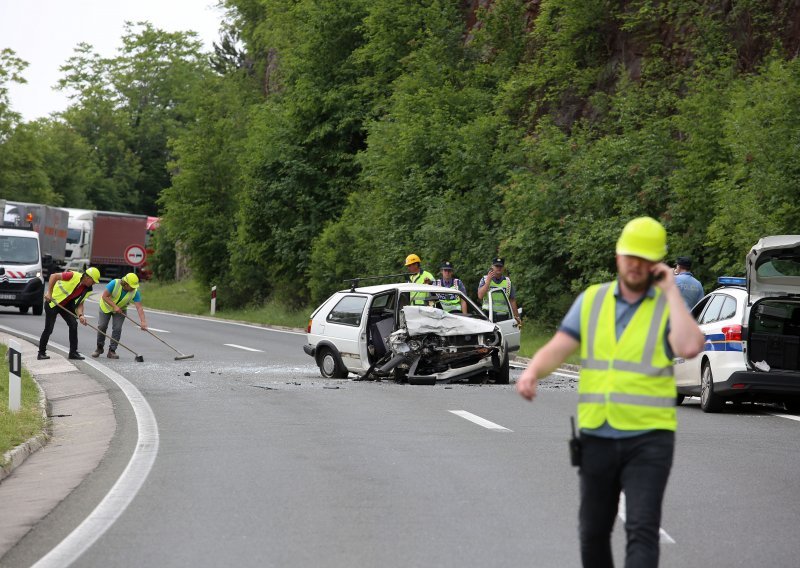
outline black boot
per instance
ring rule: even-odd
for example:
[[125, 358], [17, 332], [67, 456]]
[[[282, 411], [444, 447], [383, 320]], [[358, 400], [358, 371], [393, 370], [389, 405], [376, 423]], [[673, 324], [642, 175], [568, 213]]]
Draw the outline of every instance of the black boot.
[[76, 352], [70, 352], [68, 356], [68, 359], [75, 360], [84, 360], [85, 358], [84, 356], [79, 353], [80, 352], [74, 351]]
[[39, 352], [37, 355], [37, 359], [39, 360], [43, 360], [50, 359], [50, 356], [45, 353]]

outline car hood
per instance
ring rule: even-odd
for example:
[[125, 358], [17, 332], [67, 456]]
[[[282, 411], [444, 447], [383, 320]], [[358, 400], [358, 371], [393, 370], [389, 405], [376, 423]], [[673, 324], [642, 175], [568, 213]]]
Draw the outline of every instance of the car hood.
[[441, 336], [467, 335], [493, 332], [496, 326], [489, 321], [450, 314], [440, 309], [427, 306], [405, 306], [403, 310], [409, 335], [414, 336], [432, 333]]
[[792, 294], [800, 295], [800, 235], [781, 235], [762, 238], [753, 246], [747, 256], [746, 265], [747, 286], [749, 295], [749, 302], [766, 297], [785, 296]]

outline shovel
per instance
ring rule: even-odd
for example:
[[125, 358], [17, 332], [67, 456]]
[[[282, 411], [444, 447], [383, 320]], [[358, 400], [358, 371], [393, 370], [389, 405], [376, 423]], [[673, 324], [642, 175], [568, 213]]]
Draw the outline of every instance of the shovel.
[[[135, 355], [135, 362], [144, 362], [143, 356], [139, 355], [134, 351], [117, 340], [118, 345], [119, 345], [126, 349]], [[87, 321], [86, 325], [103, 335], [111, 341], [115, 341], [112, 337], [103, 332], [99, 329], [91, 324], [90, 325]], [[78, 319], [78, 316], [72, 312], [68, 310], [59, 304], [55, 304], [65, 312]]]
[[[174, 360], [180, 360], [193, 358], [195, 354], [184, 354], [148, 329], [143, 330], [155, 338], [163, 343], [179, 355], [174, 357]], [[141, 324], [129, 316], [123, 311], [119, 313], [121, 313], [129, 320], [141, 328]]]

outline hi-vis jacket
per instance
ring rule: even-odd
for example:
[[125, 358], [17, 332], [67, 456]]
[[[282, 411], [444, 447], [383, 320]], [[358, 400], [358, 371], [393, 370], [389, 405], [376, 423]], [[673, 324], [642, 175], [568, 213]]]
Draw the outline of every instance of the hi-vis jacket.
[[[411, 283], [424, 283], [426, 279], [433, 283], [435, 277], [429, 272], [421, 269], [417, 274], [411, 275], [409, 279]], [[411, 305], [425, 305], [425, 298], [429, 295], [424, 292], [412, 292], [410, 295]]]
[[[112, 300], [120, 309], [125, 310], [130, 302], [132, 301], [136, 294], [136, 290], [128, 292], [125, 291], [122, 286], [121, 279], [116, 279], [114, 282], [114, 288], [110, 295]], [[101, 310], [105, 313], [112, 313], [112, 308], [101, 297], [100, 304]], [[121, 300], [120, 298], [124, 293], [125, 295]]]
[[618, 341], [615, 332], [615, 309], [614, 282], [591, 286], [585, 293], [581, 311], [581, 367], [578, 390], [579, 394], [578, 415], [581, 428], [598, 428], [606, 421], [614, 428], [620, 430], [646, 430], [651, 429], [676, 430], [676, 389], [671, 361], [664, 346], [664, 336], [669, 316], [667, 301], [661, 290], [656, 288], [654, 296], [644, 298]]
[[[68, 297], [78, 286], [84, 275], [83, 273], [76, 272], [72, 272], [72, 277], [68, 280], [58, 280], [55, 284], [52, 296], [52, 301], [48, 303], [51, 308], [54, 308]], [[76, 299], [76, 305], [84, 302], [92, 289], [87, 288], [84, 294], [77, 298]]]

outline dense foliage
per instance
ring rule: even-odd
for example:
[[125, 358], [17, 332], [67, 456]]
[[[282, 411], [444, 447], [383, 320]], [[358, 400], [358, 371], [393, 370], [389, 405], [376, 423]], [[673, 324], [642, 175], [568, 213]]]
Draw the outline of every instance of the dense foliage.
[[[660, 218], [670, 231], [670, 256], [693, 255], [697, 274], [709, 288], [718, 273], [742, 274], [745, 252], [763, 235], [797, 232], [800, 209], [797, 187], [800, 175], [800, 33], [796, 28], [800, 7], [781, 1], [624, 0], [478, 0], [457, 2], [436, 0], [224, 0], [229, 15], [215, 52], [204, 57], [192, 33], [167, 34], [145, 23], [129, 27], [117, 58], [102, 59], [82, 44], [64, 66], [63, 86], [74, 93], [73, 106], [62, 115], [25, 125], [12, 111], [3, 85], [24, 75], [24, 64], [6, 49], [0, 59], [0, 194], [16, 199], [163, 214], [159, 246], [171, 252], [176, 243], [204, 284], [218, 284], [220, 305], [248, 305], [273, 297], [292, 306], [315, 303], [352, 276], [400, 272], [406, 254], [416, 252], [433, 273], [444, 258], [452, 261], [473, 294], [492, 257], [504, 255], [526, 311], [550, 320], [559, 316], [581, 287], [614, 274], [613, 245], [622, 226], [631, 217], [645, 214]], [[166, 253], [157, 265], [168, 275], [174, 258]]]

